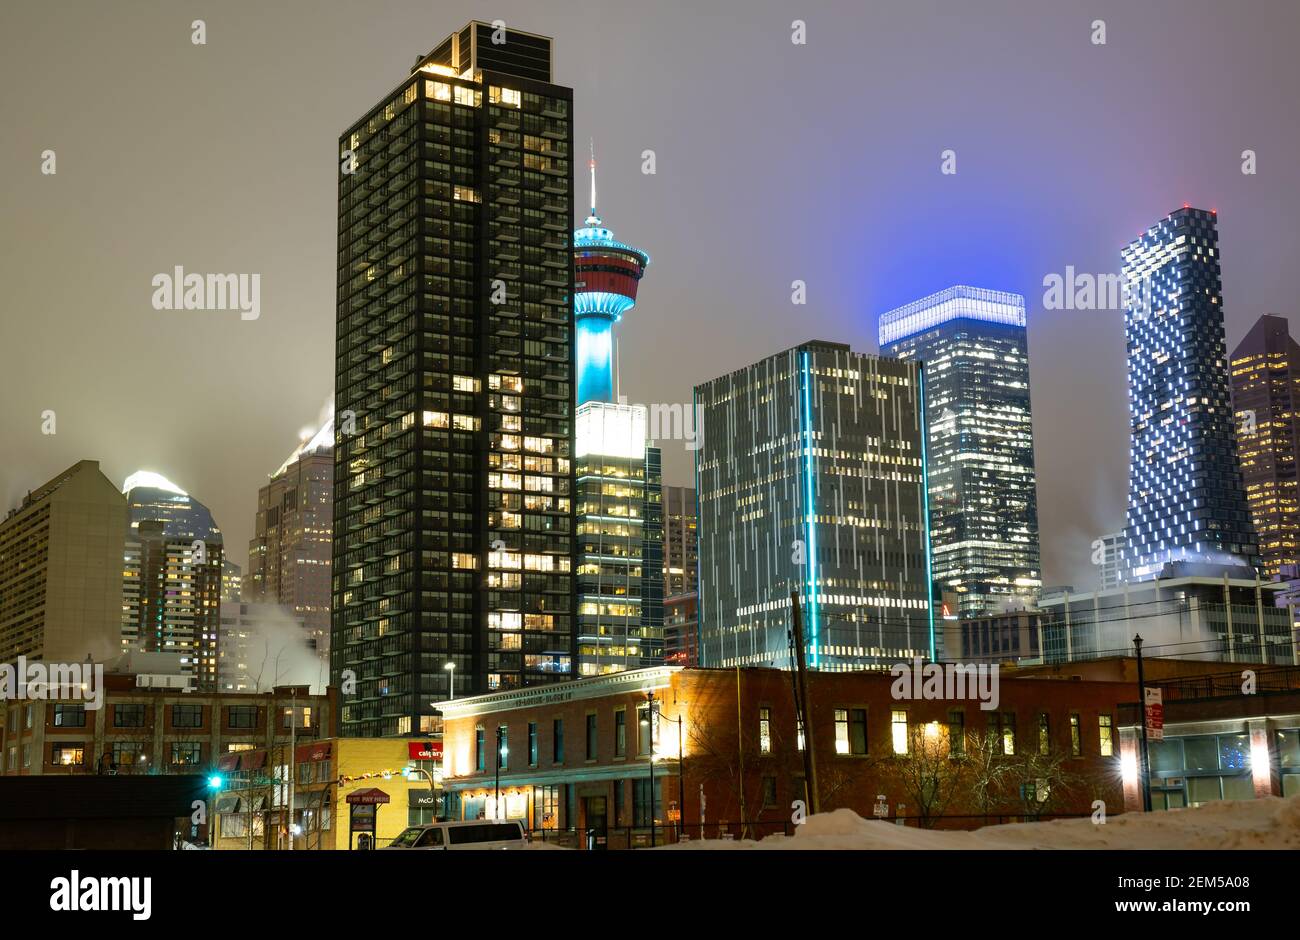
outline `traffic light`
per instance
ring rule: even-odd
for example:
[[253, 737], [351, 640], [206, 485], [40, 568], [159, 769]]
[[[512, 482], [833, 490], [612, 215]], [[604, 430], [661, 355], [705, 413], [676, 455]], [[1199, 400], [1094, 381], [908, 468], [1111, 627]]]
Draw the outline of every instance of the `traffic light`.
[[214, 774], [208, 777], [207, 784], [209, 789], [214, 790], [220, 790], [224, 783], [223, 778], [219, 775]]

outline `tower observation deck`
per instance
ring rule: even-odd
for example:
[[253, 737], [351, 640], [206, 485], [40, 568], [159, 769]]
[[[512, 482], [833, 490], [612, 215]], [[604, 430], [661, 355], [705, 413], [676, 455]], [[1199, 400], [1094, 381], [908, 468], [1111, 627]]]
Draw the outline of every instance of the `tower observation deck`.
[[574, 309], [576, 333], [577, 405], [592, 401], [614, 402], [613, 363], [613, 326], [636, 302], [638, 283], [651, 259], [645, 252], [616, 240], [596, 212], [595, 164], [594, 153], [590, 163], [591, 179], [591, 211], [582, 228], [575, 230], [573, 242], [575, 269]]

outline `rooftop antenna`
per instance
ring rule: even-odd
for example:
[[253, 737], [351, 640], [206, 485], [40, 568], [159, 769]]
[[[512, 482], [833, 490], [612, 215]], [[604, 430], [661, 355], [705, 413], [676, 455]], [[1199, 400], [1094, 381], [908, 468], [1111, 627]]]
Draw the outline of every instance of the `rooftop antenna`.
[[597, 201], [596, 190], [596, 161], [594, 155], [594, 138], [590, 139], [590, 159], [589, 163], [591, 195], [591, 210], [589, 218], [586, 220], [588, 225], [592, 225], [599, 224], [600, 220], [596, 213], [596, 205]]

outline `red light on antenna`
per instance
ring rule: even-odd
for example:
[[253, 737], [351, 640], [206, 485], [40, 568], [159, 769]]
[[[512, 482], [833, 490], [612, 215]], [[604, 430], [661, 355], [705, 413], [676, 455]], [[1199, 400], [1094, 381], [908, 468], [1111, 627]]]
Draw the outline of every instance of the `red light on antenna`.
[[1183, 208], [1186, 209], [1190, 208], [1190, 203], [1185, 203], [1183, 204]]
[[1217, 215], [1217, 209], [1213, 208], [1210, 210], [1212, 215]]

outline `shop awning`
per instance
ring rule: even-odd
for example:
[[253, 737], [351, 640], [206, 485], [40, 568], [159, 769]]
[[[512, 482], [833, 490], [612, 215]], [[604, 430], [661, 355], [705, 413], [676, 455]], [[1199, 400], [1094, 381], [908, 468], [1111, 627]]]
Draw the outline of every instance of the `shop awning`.
[[219, 814], [232, 814], [240, 812], [241, 799], [237, 796], [223, 796], [217, 799], [215, 806], [215, 812]]

